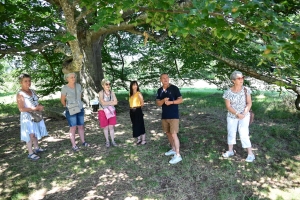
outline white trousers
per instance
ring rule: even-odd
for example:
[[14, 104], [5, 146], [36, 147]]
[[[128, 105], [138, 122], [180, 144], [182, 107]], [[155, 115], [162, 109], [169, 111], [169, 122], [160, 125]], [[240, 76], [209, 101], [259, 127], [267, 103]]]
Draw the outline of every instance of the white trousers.
[[231, 117], [227, 117], [227, 127], [228, 135], [227, 139], [228, 145], [232, 145], [236, 144], [236, 134], [238, 130], [239, 134], [243, 149], [244, 148], [250, 148], [251, 146], [251, 144], [249, 134], [249, 124], [250, 114], [246, 115], [244, 119], [241, 120], [232, 118]]

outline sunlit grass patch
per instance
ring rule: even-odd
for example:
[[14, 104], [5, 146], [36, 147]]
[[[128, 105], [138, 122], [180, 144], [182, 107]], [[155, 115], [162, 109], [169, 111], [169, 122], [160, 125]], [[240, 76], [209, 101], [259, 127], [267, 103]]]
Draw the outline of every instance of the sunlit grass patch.
[[[145, 92], [144, 96], [147, 103], [143, 109], [145, 115], [146, 135], [147, 145], [136, 145], [132, 133], [130, 120], [128, 114], [128, 92], [117, 93], [118, 100], [121, 102], [117, 109], [118, 124], [115, 128], [115, 139], [119, 146], [106, 148], [103, 130], [99, 128], [99, 122], [90, 116], [86, 116], [85, 128], [87, 141], [92, 144], [90, 148], [81, 147], [79, 152], [72, 152], [68, 132], [67, 120], [57, 120], [46, 118], [46, 123], [50, 136], [40, 141], [40, 145], [48, 149], [36, 163], [27, 159], [27, 151], [24, 143], [19, 141], [19, 134], [18, 115], [14, 116], [9, 111], [10, 105], [4, 106], [8, 113], [7, 117], [1, 117], [0, 133], [4, 141], [0, 147], [1, 156], [0, 161], [0, 199], [25, 199], [38, 195], [46, 199], [167, 199], [272, 199], [288, 197], [295, 198], [299, 187], [300, 179], [299, 115], [291, 107], [287, 100], [282, 101], [273, 93], [261, 93], [257, 96], [253, 96], [253, 109], [256, 115], [254, 124], [250, 125], [251, 140], [256, 159], [253, 163], [245, 163], [247, 152], [242, 147], [238, 136], [234, 149], [236, 153], [233, 157], [226, 159], [222, 157], [222, 153], [227, 150], [226, 110], [222, 96], [222, 92], [217, 90], [181, 90], [185, 102], [179, 106], [180, 114], [179, 136], [183, 161], [175, 165], [168, 164], [172, 157], [163, 154], [170, 149], [167, 138], [161, 127], [161, 109], [155, 105], [155, 91]], [[59, 106], [59, 100], [41, 102], [49, 108]], [[76, 142], [81, 145], [78, 135], [76, 133]]]

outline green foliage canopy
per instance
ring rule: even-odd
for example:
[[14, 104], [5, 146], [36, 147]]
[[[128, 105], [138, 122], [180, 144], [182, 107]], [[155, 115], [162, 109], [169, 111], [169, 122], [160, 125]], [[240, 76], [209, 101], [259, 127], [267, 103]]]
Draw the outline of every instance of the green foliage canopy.
[[[85, 61], [82, 50], [83, 40], [98, 38], [105, 35], [106, 39], [102, 49], [103, 68], [106, 76], [112, 76], [121, 87], [126, 87], [125, 82], [137, 76], [142, 79], [144, 83], [152, 83], [159, 73], [167, 71], [177, 78], [188, 79], [193, 78], [203, 78], [220, 85], [226, 83], [228, 74], [235, 69], [242, 71], [252, 77], [274, 84], [293, 89], [298, 94], [300, 48], [299, 1], [293, 0], [266, 0], [262, 1], [254, 0], [233, 1], [221, 0], [188, 0], [184, 1], [166, 0], [144, 1], [146, 0], [100, 1], [84, 0], [79, 2], [75, 1], [57, 0], [42, 1], [30, 0], [3, 2], [0, 10], [1, 24], [0, 35], [1, 48], [0, 55], [26, 55], [27, 69], [40, 69], [38, 76], [50, 85], [44, 84], [48, 89], [51, 84], [61, 84], [62, 81], [54, 81], [56, 77], [61, 80], [60, 64], [67, 56], [72, 55], [74, 69], [80, 70]], [[125, 65], [124, 56], [134, 56], [139, 57], [129, 64]], [[69, 54], [64, 51], [58, 51], [61, 44], [66, 45], [70, 48]], [[147, 46], [142, 46], [143, 42], [140, 36], [144, 37]], [[277, 69], [271, 73], [270, 70], [271, 65]]]

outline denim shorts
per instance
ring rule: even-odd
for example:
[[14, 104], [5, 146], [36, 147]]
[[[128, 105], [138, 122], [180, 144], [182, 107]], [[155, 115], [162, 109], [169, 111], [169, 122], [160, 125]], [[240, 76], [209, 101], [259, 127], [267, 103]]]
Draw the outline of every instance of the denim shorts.
[[71, 116], [68, 110], [68, 108], [66, 108], [66, 116], [68, 123], [70, 127], [77, 126], [85, 125], [84, 124], [84, 110], [83, 108], [80, 110], [82, 111], [76, 114], [72, 115]]

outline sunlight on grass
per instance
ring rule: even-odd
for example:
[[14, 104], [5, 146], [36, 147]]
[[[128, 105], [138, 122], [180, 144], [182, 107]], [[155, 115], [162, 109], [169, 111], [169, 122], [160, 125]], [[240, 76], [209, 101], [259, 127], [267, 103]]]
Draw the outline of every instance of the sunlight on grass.
[[261, 94], [257, 96], [255, 96], [255, 99], [265, 99], [267, 97], [265, 95]]
[[115, 183], [117, 181], [124, 181], [128, 178], [130, 177], [127, 174], [123, 173], [117, 173], [113, 170], [109, 169], [107, 169], [103, 175], [99, 177], [99, 182], [97, 186], [107, 185], [111, 185]]
[[[123, 200], [139, 200], [139, 198], [135, 196], [130, 196], [132, 197], [127, 197]], [[146, 200], [146, 199], [145, 198], [145, 200]]]
[[265, 197], [267, 197], [271, 199], [271, 200], [286, 199], [299, 199], [300, 193], [300, 188], [288, 189], [284, 190], [269, 188], [270, 192], [268, 196]]
[[47, 189], [46, 188], [42, 188], [42, 189], [37, 190], [30, 194], [28, 199], [31, 200], [43, 199], [47, 193]]
[[[115, 135], [121, 135], [128, 134], [124, 132], [126, 131], [115, 131]], [[116, 128], [116, 130], [117, 130], [117, 129]]]
[[52, 185], [52, 189], [47, 192], [47, 194], [51, 194], [58, 193], [70, 190], [75, 186], [76, 186], [76, 185], [78, 181], [75, 181], [67, 183], [67, 182], [63, 184], [59, 183], [58, 183], [55, 181], [54, 181], [50, 184]]
[[[175, 165], [168, 164], [171, 158], [163, 154], [170, 149], [168, 140], [161, 127], [161, 108], [155, 105], [153, 94], [144, 96], [147, 103], [143, 110], [146, 129], [146, 135], [147, 145], [135, 145], [136, 138], [132, 138], [132, 131], [130, 119], [128, 113], [128, 101], [121, 103], [118, 108], [118, 123], [115, 128], [115, 138], [119, 146], [106, 148], [103, 131], [99, 126], [98, 119], [90, 115], [86, 115], [86, 140], [91, 143], [91, 148], [80, 148], [80, 152], [72, 152], [68, 132], [69, 128], [66, 121], [46, 118], [47, 127], [51, 135], [38, 142], [41, 146], [47, 148], [47, 152], [40, 154], [41, 159], [35, 163], [27, 159], [27, 149], [25, 143], [19, 141], [19, 125], [18, 116], [13, 116], [12, 112], [6, 117], [1, 117], [0, 128], [4, 142], [0, 148], [1, 155], [0, 176], [0, 199], [59, 199], [121, 199], [135, 200], [144, 199], [245, 199], [295, 199], [299, 196], [300, 180], [300, 163], [299, 132], [300, 128], [299, 113], [291, 108], [291, 101], [273, 93], [261, 93], [257, 96], [253, 96], [253, 106], [256, 116], [256, 121], [250, 126], [251, 140], [256, 159], [252, 164], [244, 162], [248, 152], [243, 149], [239, 140], [235, 147], [236, 155], [228, 159], [222, 158], [222, 152], [227, 150], [226, 113], [227, 113], [221, 91], [213, 91], [182, 92], [186, 102], [179, 107], [181, 116], [178, 136], [180, 140], [181, 150], [183, 161]], [[1, 106], [0, 111], [9, 112], [13, 105]], [[81, 145], [80, 136], [76, 133], [76, 143]]]

